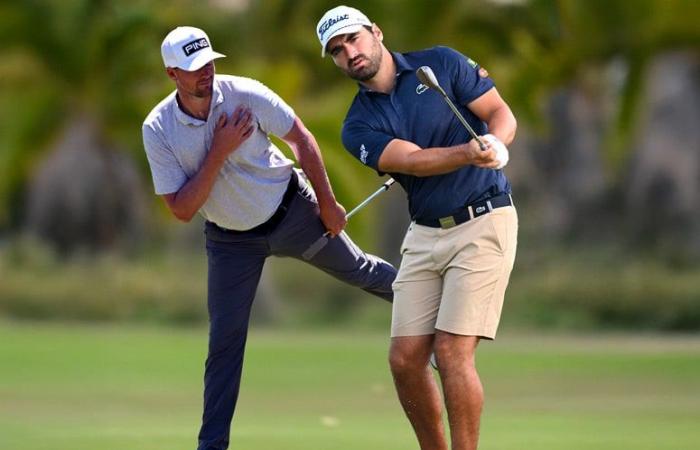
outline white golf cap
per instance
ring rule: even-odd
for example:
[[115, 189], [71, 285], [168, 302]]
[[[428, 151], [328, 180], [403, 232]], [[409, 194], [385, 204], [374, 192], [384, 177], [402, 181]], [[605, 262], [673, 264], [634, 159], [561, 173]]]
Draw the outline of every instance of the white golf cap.
[[204, 31], [198, 28], [186, 26], [182, 26], [174, 29], [165, 37], [161, 46], [161, 52], [164, 63], [166, 67], [179, 68], [188, 71], [194, 71], [199, 69], [209, 62], [216, 58], [225, 57], [224, 55], [213, 51], [208, 37]]
[[363, 26], [371, 26], [372, 22], [360, 11], [351, 7], [341, 5], [327, 11], [319, 21], [317, 25], [317, 35], [322, 47], [322, 57], [325, 57], [326, 47], [329, 41], [337, 35], [354, 33], [362, 29]]

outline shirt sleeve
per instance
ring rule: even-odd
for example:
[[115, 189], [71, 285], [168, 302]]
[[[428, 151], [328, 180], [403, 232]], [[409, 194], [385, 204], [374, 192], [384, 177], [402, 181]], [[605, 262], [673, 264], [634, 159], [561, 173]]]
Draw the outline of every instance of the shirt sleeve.
[[257, 81], [253, 81], [254, 87], [250, 94], [250, 106], [259, 123], [260, 129], [266, 133], [281, 137], [283, 137], [291, 130], [296, 116], [294, 111], [280, 96], [263, 84]]
[[480, 66], [473, 60], [457, 51], [447, 47], [441, 47], [444, 63], [447, 69], [452, 75], [452, 88], [457, 101], [461, 104], [467, 104], [479, 97], [494, 87], [493, 81], [488, 77], [482, 77], [479, 73]]
[[153, 181], [156, 194], [161, 195], [177, 192], [188, 180], [187, 174], [184, 171], [171, 150], [151, 126], [144, 124], [142, 129], [144, 146], [151, 171]]
[[359, 120], [346, 120], [343, 126], [341, 137], [344, 147], [356, 158], [361, 162], [377, 171], [382, 176], [383, 172], [379, 170], [378, 165], [379, 158], [388, 144], [394, 137], [384, 132], [373, 130], [368, 123]]

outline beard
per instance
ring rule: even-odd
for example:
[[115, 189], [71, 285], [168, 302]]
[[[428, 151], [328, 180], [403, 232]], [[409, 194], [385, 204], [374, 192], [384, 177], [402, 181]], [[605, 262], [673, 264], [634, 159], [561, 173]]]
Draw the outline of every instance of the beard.
[[197, 88], [190, 94], [194, 97], [199, 98], [206, 98], [210, 96], [211, 94], [211, 88], [207, 89], [203, 89]]
[[212, 83], [207, 83], [205, 84], [200, 84], [196, 85], [194, 89], [191, 93], [192, 96], [199, 98], [206, 98], [210, 96], [212, 92]]
[[[363, 54], [358, 55], [350, 61], [348, 61], [348, 68], [344, 70], [349, 77], [357, 81], [364, 82], [370, 80], [378, 73], [382, 59], [382, 51], [378, 40], [375, 38], [369, 57]], [[356, 69], [352, 67], [353, 63], [359, 59], [363, 59], [369, 61], [364, 67], [356, 68]]]

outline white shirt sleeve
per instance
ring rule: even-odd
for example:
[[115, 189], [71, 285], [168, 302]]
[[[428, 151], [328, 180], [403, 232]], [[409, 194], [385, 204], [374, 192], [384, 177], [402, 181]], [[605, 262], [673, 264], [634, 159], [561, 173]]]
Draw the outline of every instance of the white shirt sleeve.
[[278, 95], [260, 82], [254, 81], [255, 87], [250, 93], [250, 105], [253, 112], [258, 119], [261, 130], [266, 133], [281, 137], [285, 136], [291, 129], [296, 116], [292, 108]]
[[151, 172], [156, 194], [161, 195], [177, 192], [188, 180], [187, 175], [171, 150], [164, 141], [150, 125], [144, 124], [142, 129], [143, 135], [143, 141]]

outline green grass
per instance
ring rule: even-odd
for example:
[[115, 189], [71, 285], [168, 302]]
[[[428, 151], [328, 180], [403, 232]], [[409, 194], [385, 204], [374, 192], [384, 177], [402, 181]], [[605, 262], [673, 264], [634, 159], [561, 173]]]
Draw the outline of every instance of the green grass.
[[[202, 370], [206, 344], [206, 330], [131, 326], [50, 325], [30, 323], [0, 322], [0, 448], [29, 450], [98, 449], [163, 450], [194, 449], [200, 416]], [[482, 427], [481, 450], [541, 450], [700, 449], [700, 337], [611, 336], [503, 335], [493, 343], [482, 343], [478, 358], [487, 398]], [[277, 332], [254, 329], [250, 336], [241, 396], [233, 428], [231, 449], [298, 450], [418, 449], [413, 436], [396, 399], [385, 359], [387, 340], [382, 333], [343, 331]]]

